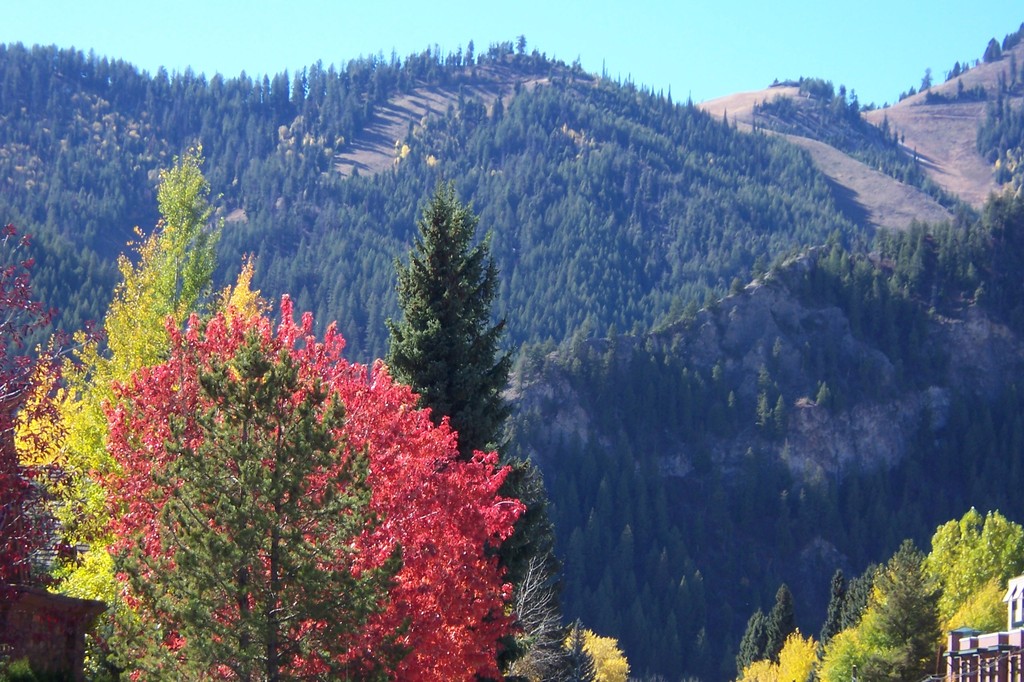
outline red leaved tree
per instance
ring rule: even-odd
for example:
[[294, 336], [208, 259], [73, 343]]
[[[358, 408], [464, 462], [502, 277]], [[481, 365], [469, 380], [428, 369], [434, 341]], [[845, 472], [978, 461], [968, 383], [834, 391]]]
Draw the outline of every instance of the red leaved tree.
[[[495, 643], [513, 627], [507, 609], [510, 590], [494, 551], [510, 533], [523, 505], [497, 494], [507, 472], [497, 467], [495, 453], [478, 453], [470, 462], [459, 461], [456, 436], [445, 424], [435, 428], [408, 388], [394, 383], [380, 363], [371, 369], [343, 360], [344, 341], [332, 326], [317, 342], [308, 313], [297, 325], [286, 297], [276, 331], [265, 317], [228, 310], [203, 323], [194, 316], [184, 334], [172, 330], [173, 350], [167, 363], [141, 371], [121, 390], [122, 404], [110, 414], [110, 449], [124, 473], [111, 483], [116, 550], [143, 626], [160, 624], [158, 643], [177, 664], [192, 645], [235, 637], [257, 606], [270, 615], [294, 607], [320, 584], [348, 584], [375, 572], [379, 577], [359, 608], [335, 610], [333, 619], [317, 608], [292, 613], [274, 640], [291, 639], [297, 646], [276, 646], [274, 669], [264, 668], [260, 679], [288, 679], [335, 670], [363, 679], [454, 680], [501, 676], [495, 665]], [[244, 667], [224, 649], [214, 653], [206, 673], [229, 679], [244, 678]], [[263, 528], [249, 520], [287, 507], [294, 511], [265, 526], [271, 535], [255, 541], [256, 562], [240, 563]], [[269, 412], [253, 397], [280, 377], [287, 375]], [[233, 597], [203, 611], [188, 601], [187, 592]], [[198, 561], [199, 547], [217, 547], [216, 556], [235, 557], [227, 572], [213, 559]], [[275, 473], [287, 466], [303, 474], [275, 494]], [[332, 500], [346, 500], [347, 509], [330, 520], [318, 512]], [[258, 432], [286, 446], [264, 449], [239, 443], [259, 442]], [[309, 581], [299, 590], [287, 594], [288, 582]], [[288, 555], [291, 572], [274, 572]], [[311, 450], [325, 454], [310, 463], [303, 460]], [[246, 415], [236, 429], [236, 415]]]
[[[47, 399], [32, 401], [31, 396], [47, 395], [56, 382], [58, 370], [52, 356], [37, 358], [25, 353], [26, 337], [49, 322], [50, 314], [33, 297], [30, 281], [31, 259], [22, 255], [29, 239], [19, 236], [13, 226], [7, 225], [0, 235], [3, 265], [0, 269], [0, 585], [32, 582], [31, 557], [50, 540], [47, 515], [41, 504], [41, 488], [36, 479], [44, 472], [41, 468], [23, 466], [19, 459], [15, 436], [18, 418], [26, 418], [25, 411], [33, 410], [32, 420], [52, 420], [52, 402]], [[29, 444], [37, 451], [44, 448], [42, 442]]]

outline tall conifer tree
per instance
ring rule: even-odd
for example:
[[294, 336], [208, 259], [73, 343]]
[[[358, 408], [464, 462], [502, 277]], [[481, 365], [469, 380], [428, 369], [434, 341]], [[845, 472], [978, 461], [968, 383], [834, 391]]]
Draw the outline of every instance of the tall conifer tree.
[[512, 359], [497, 348], [505, 322], [491, 323], [491, 306], [497, 289], [498, 271], [490, 257], [488, 240], [473, 244], [478, 220], [458, 199], [451, 183], [440, 184], [417, 224], [418, 235], [407, 264], [398, 263], [398, 296], [403, 315], [401, 322], [388, 321], [391, 340], [387, 362], [395, 379], [412, 387], [420, 396], [421, 406], [430, 407], [435, 424], [447, 415], [458, 436], [460, 455], [469, 460], [473, 451], [496, 447], [509, 409], [500, 394], [508, 380]]
[[777, 591], [775, 603], [767, 618], [765, 630], [766, 635], [765, 656], [774, 662], [778, 662], [778, 657], [785, 643], [786, 638], [796, 629], [794, 609], [792, 593], [786, 584], [782, 584]]
[[742, 677], [744, 669], [756, 661], [766, 658], [767, 634], [767, 618], [762, 610], [758, 609], [750, 618], [739, 646], [739, 652], [736, 659], [737, 671]]
[[[440, 183], [417, 224], [418, 235], [407, 264], [397, 263], [398, 278], [397, 291], [403, 318], [400, 322], [388, 321], [391, 340], [387, 361], [393, 377], [419, 394], [421, 406], [431, 408], [431, 419], [437, 424], [446, 415], [457, 434], [460, 457], [470, 459], [474, 451], [498, 447], [509, 409], [500, 394], [508, 382], [512, 359], [498, 347], [505, 322], [491, 322], [491, 308], [497, 288], [498, 271], [490, 256], [488, 240], [474, 243], [478, 218], [457, 198], [452, 183]], [[533, 666], [549, 671], [561, 666], [563, 632], [560, 626], [557, 579], [559, 565], [553, 550], [553, 528], [547, 513], [547, 497], [538, 471], [529, 461], [503, 458], [513, 468], [501, 491], [503, 495], [519, 499], [528, 507], [516, 524], [514, 534], [503, 543], [499, 554], [517, 594], [517, 616], [526, 636], [506, 638], [498, 664], [507, 671], [515, 660], [531, 655]], [[529, 578], [544, 575], [529, 596], [522, 593]], [[538, 617], [534, 628], [528, 613], [534, 613], [554, 608], [554, 617]]]
[[821, 630], [820, 639], [821, 646], [827, 645], [832, 639], [837, 634], [842, 630], [842, 616], [847, 597], [847, 588], [845, 578], [841, 569], [837, 569], [832, 578], [830, 589], [830, 599], [827, 609], [826, 618]]

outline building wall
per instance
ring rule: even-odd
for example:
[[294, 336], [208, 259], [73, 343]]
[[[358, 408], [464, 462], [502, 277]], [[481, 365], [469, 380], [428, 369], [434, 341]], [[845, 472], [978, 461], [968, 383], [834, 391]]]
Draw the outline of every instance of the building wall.
[[0, 641], [3, 645], [3, 655], [9, 660], [28, 658], [34, 670], [40, 672], [70, 674], [76, 680], [83, 680], [84, 648], [85, 633], [95, 619], [106, 607], [102, 602], [77, 599], [49, 593], [42, 589], [4, 585], [0, 589]]

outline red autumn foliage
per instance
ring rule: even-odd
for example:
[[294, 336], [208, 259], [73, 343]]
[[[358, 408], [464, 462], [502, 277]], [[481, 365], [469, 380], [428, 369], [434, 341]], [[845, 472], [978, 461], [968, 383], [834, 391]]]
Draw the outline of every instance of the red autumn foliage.
[[32, 258], [20, 258], [22, 250], [28, 246], [28, 237], [20, 236], [12, 225], [7, 225], [0, 233], [0, 245], [6, 265], [0, 268], [0, 584], [31, 582], [31, 556], [49, 540], [48, 518], [41, 504], [41, 489], [34, 481], [45, 471], [21, 466], [15, 444], [15, 429], [18, 413], [26, 409], [37, 410], [36, 418], [45, 418], [43, 412], [54, 409], [52, 403], [46, 400], [30, 406], [28, 399], [40, 382], [44, 383], [44, 390], [54, 385], [57, 377], [57, 364], [52, 357], [37, 358], [25, 353], [25, 336], [48, 323], [52, 315], [33, 297], [30, 280]]
[[[388, 596], [386, 609], [370, 617], [346, 657], [355, 667], [373, 668], [394, 632], [400, 632], [397, 644], [407, 652], [392, 673], [393, 680], [468, 680], [476, 677], [501, 678], [495, 664], [498, 642], [514, 625], [507, 612], [511, 589], [497, 560], [496, 547], [509, 536], [524, 506], [497, 493], [508, 471], [498, 467], [496, 453], [477, 453], [470, 462], [458, 461], [457, 436], [445, 423], [435, 428], [409, 388], [395, 383], [381, 362], [371, 368], [347, 362], [342, 356], [345, 341], [332, 325], [318, 342], [312, 334], [312, 317], [307, 313], [297, 325], [287, 296], [281, 303], [281, 323], [275, 331], [267, 318], [219, 314], [203, 324], [194, 316], [183, 334], [171, 328], [172, 352], [167, 363], [140, 371], [121, 391], [121, 404], [110, 412], [109, 448], [124, 473], [108, 482], [113, 506], [112, 529], [117, 539], [114, 552], [136, 545], [159, 561], [165, 559], [156, 522], [160, 504], [152, 474], [168, 463], [169, 416], [190, 414], [197, 406], [196, 364], [214, 357], [229, 358], [250, 332], [256, 331], [269, 351], [290, 353], [299, 363], [302, 386], [320, 380], [344, 402], [346, 419], [340, 430], [350, 445], [368, 452], [372, 507], [381, 521], [358, 539], [363, 567], [381, 565], [400, 545], [403, 562]], [[290, 661], [293, 673], [316, 671], [316, 659]]]

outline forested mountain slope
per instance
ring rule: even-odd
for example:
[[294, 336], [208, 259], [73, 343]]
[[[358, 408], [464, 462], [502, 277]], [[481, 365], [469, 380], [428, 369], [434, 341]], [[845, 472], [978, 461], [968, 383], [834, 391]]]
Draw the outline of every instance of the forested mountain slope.
[[1024, 200], [1007, 198], [989, 204], [981, 221], [898, 233], [882, 239], [872, 255], [852, 253], [835, 244], [797, 255], [741, 290], [659, 332], [531, 349], [523, 354], [511, 393], [517, 407], [515, 443], [541, 464], [555, 510], [553, 514], [566, 567], [566, 603], [570, 614], [620, 638], [636, 668], [673, 676], [680, 670], [718, 680], [734, 674], [734, 655], [746, 619], [758, 608], [769, 609], [779, 583], [787, 582], [796, 596], [798, 621], [804, 633], [815, 634], [825, 613], [830, 578], [837, 567], [852, 575], [893, 552], [904, 537], [925, 542], [938, 524], [976, 506], [1024, 519], [1024, 505], [1017, 493], [1024, 480], [1019, 454], [1024, 437], [1019, 380], [1024, 366], [1024, 316], [1018, 275], [1024, 268]]
[[[802, 152], [780, 140], [737, 132], [696, 109], [626, 84], [604, 81], [538, 54], [517, 53], [505, 43], [477, 56], [424, 53], [402, 61], [358, 60], [341, 70], [316, 64], [301, 73], [254, 79], [140, 73], [130, 65], [54, 48], [5, 47], [0, 52], [0, 161], [6, 180], [0, 195], [0, 213], [44, 241], [69, 245], [40, 259], [40, 271], [61, 271], [60, 278], [42, 274], [41, 292], [66, 313], [68, 327], [98, 316], [112, 281], [111, 263], [136, 224], [147, 230], [154, 222], [153, 193], [157, 170], [188, 146], [201, 144], [220, 215], [227, 219], [221, 240], [221, 278], [231, 275], [246, 252], [257, 254], [257, 285], [272, 297], [287, 291], [321, 320], [338, 319], [355, 357], [366, 359], [384, 354], [385, 319], [395, 313], [393, 261], [409, 248], [416, 213], [439, 179], [451, 178], [482, 219], [503, 279], [497, 308], [507, 316], [510, 344], [618, 329], [643, 329], [678, 315], [688, 302], [726, 291], [731, 280], [799, 245], [819, 243], [832, 232], [854, 240], [863, 230], [839, 210], [832, 187]], [[388, 170], [371, 175], [382, 146], [392, 150]]]

